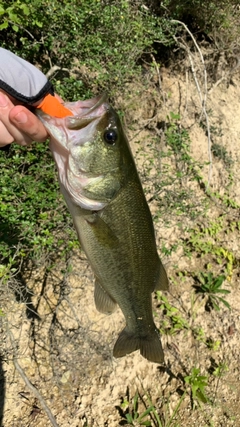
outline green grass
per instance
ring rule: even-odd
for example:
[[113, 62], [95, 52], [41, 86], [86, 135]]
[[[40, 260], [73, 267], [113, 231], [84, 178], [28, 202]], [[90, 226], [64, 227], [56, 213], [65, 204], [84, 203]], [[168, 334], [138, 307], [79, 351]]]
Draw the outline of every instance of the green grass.
[[[160, 415], [159, 411], [152, 401], [148, 394], [140, 395], [137, 391], [132, 399], [128, 396], [123, 398], [120, 407], [117, 408], [121, 416], [120, 425], [142, 426], [159, 427], [180, 427], [180, 425], [175, 421], [175, 417], [186, 395], [186, 392], [183, 393], [171, 416], [168, 409], [167, 409], [164, 415]], [[144, 408], [140, 412], [139, 407]]]
[[226, 278], [223, 274], [216, 277], [215, 278], [212, 272], [204, 273], [200, 272], [197, 277], [200, 284], [195, 286], [196, 292], [203, 295], [207, 295], [206, 309], [210, 309], [212, 308], [220, 312], [220, 308], [219, 306], [221, 302], [224, 305], [230, 310], [230, 305], [222, 296], [230, 293], [230, 290], [222, 289], [222, 285]]

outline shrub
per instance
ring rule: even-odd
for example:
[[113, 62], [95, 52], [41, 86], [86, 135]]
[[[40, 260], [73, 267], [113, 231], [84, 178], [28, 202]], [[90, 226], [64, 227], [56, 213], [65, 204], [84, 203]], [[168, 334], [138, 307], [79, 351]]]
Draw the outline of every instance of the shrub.
[[[2, 13], [4, 20], [2, 26], [1, 41], [3, 46], [12, 46], [12, 50], [31, 62], [40, 65], [46, 74], [52, 64], [66, 69], [70, 72], [65, 71], [65, 78], [74, 75], [78, 83], [76, 92], [72, 81], [65, 83], [71, 85], [71, 90], [65, 86], [65, 95], [72, 99], [84, 96], [85, 91], [94, 88], [98, 90], [107, 89], [108, 91], [122, 85], [138, 71], [137, 63], [144, 52], [153, 50], [152, 46], [155, 39], [168, 45], [170, 39], [165, 34], [164, 27], [166, 23], [163, 18], [162, 22], [144, 6], [144, 2], [130, 2], [126, 0], [105, 1], [91, 0], [65, 0], [60, 1], [52, 0], [25, 0], [25, 2], [13, 1], [9, 7], [9, 1], [3, 2]], [[58, 87], [58, 74], [55, 81]]]

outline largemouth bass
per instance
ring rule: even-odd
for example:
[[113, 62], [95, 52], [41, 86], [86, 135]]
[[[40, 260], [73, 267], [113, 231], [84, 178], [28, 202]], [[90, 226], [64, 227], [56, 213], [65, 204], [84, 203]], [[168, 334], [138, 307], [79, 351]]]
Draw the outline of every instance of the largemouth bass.
[[57, 165], [61, 190], [73, 219], [80, 243], [85, 252], [96, 278], [94, 295], [96, 307], [100, 312], [109, 314], [113, 312], [118, 304], [124, 315], [127, 325], [120, 334], [114, 346], [113, 355], [118, 358], [139, 349], [142, 356], [150, 361], [160, 363], [165, 360], [158, 331], [153, 320], [151, 293], [155, 290], [168, 290], [168, 281], [166, 273], [157, 252], [152, 218], [144, 194], [129, 145], [118, 116], [108, 103], [105, 96], [90, 100], [64, 104], [74, 115], [59, 119], [41, 113], [37, 113], [50, 135], [50, 147]]

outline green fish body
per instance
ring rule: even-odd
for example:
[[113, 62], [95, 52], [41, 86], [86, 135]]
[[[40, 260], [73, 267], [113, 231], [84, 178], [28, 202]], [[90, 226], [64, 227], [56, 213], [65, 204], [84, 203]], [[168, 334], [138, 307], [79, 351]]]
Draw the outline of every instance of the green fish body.
[[109, 105], [104, 96], [88, 101], [64, 104], [75, 114], [61, 120], [40, 113], [40, 117], [51, 136], [50, 146], [58, 168], [60, 187], [73, 219], [80, 243], [85, 252], [96, 278], [94, 295], [96, 307], [100, 312], [110, 314], [119, 306], [123, 313], [126, 321], [126, 326], [117, 339], [113, 352], [114, 357], [121, 357], [138, 349], [145, 358], [153, 362], [161, 363], [165, 360], [158, 331], [153, 321], [151, 293], [155, 290], [168, 290], [168, 281], [166, 273], [157, 252], [152, 217], [140, 181], [129, 145], [117, 114]]

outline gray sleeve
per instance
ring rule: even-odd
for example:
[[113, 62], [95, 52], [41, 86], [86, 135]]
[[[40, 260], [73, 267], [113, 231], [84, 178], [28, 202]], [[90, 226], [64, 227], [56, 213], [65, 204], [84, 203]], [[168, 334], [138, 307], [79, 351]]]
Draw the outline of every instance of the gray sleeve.
[[34, 66], [6, 49], [0, 48], [0, 88], [21, 102], [27, 104], [32, 104], [38, 101], [44, 97], [49, 93], [54, 94], [52, 85], [43, 73]]

